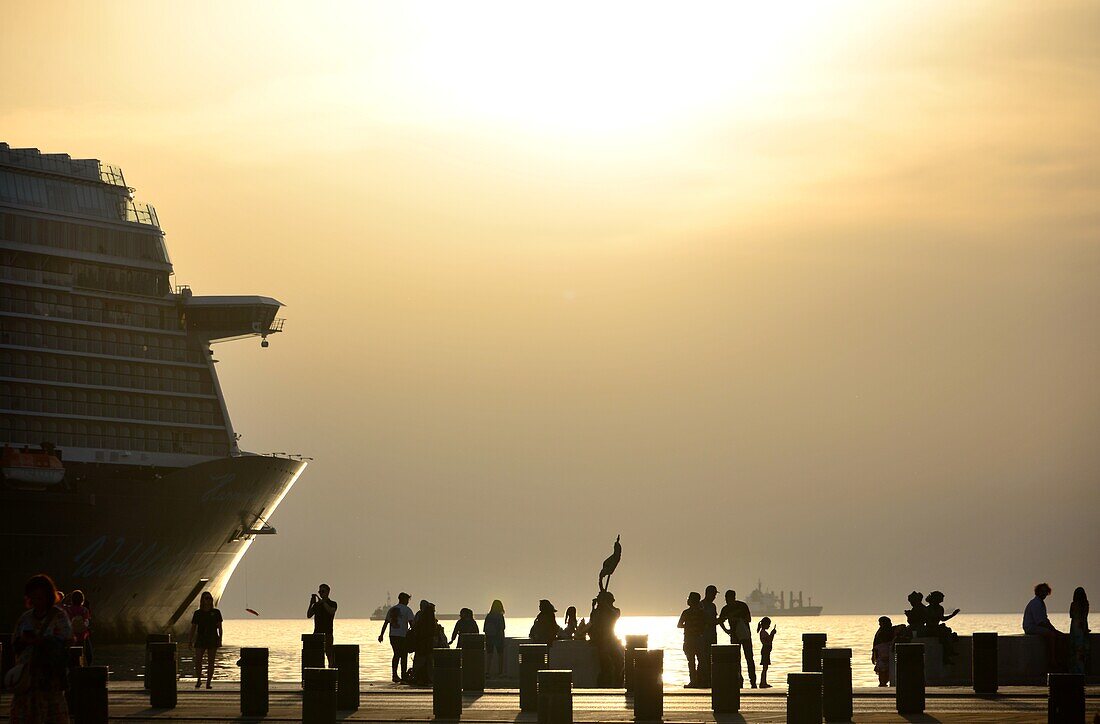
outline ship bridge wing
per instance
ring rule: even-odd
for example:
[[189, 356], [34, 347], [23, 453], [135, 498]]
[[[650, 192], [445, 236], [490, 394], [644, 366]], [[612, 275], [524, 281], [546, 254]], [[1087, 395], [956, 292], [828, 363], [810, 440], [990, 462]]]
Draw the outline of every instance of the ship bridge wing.
[[270, 297], [241, 295], [237, 296], [197, 296], [184, 293], [181, 297], [183, 316], [187, 331], [211, 342], [226, 341], [254, 336], [265, 337], [282, 331], [283, 320], [276, 316], [283, 303]]

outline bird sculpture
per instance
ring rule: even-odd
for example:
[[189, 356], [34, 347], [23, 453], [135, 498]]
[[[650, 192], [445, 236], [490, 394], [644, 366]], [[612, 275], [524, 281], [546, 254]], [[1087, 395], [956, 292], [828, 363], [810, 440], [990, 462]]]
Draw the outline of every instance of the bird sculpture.
[[608, 590], [611, 575], [614, 573], [620, 561], [622, 553], [622, 548], [620, 542], [620, 536], [617, 536], [615, 541], [612, 555], [607, 558], [603, 563], [599, 576], [598, 586], [601, 592]]

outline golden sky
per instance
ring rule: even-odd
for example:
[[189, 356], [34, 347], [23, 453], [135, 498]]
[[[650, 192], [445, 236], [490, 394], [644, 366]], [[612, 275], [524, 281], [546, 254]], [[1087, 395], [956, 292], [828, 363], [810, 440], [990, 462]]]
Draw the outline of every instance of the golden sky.
[[[608, 542], [621, 531], [626, 549], [619, 595], [645, 611], [673, 611], [686, 591], [713, 582], [745, 588], [760, 575], [776, 587], [809, 589], [833, 610], [891, 610], [913, 586], [946, 589], [964, 609], [1015, 610], [1039, 577], [1067, 595], [1076, 584], [1098, 588], [1100, 370], [1100, 6], [1091, 2], [791, 2], [787, 3], [5, 3], [0, 28], [0, 141], [120, 164], [139, 198], [157, 205], [179, 281], [202, 293], [266, 293], [286, 302], [287, 331], [266, 351], [247, 341], [216, 348], [231, 414], [247, 449], [301, 451], [317, 458], [277, 516], [280, 535], [249, 554], [250, 586], [279, 608], [289, 581], [306, 592], [315, 582], [319, 527], [364, 533], [334, 552], [330, 582], [369, 613], [386, 590], [416, 589], [448, 609], [499, 596], [527, 602], [550, 594], [584, 600]], [[391, 512], [422, 510], [436, 537]], [[485, 580], [470, 582], [456, 572], [476, 563]]]

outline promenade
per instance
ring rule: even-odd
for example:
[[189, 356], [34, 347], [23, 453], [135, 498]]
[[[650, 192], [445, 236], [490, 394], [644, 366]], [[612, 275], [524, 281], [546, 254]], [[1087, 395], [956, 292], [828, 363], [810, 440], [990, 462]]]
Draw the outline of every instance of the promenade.
[[[977, 696], [969, 688], [941, 687], [928, 689], [926, 714], [905, 716], [896, 714], [893, 689], [855, 689], [853, 722], [1046, 722], [1046, 689], [1039, 687], [1003, 687], [997, 696]], [[300, 722], [302, 695], [298, 684], [272, 683], [269, 715], [261, 719], [242, 718], [239, 713], [239, 690], [235, 684], [220, 684], [211, 691], [192, 689], [189, 682], [181, 682], [176, 709], [167, 710], [150, 709], [149, 696], [139, 681], [110, 683], [110, 721], [240, 722], [245, 721]], [[786, 689], [778, 687], [767, 691], [743, 691], [740, 714], [715, 716], [711, 711], [709, 692], [674, 690], [664, 692], [665, 722], [785, 722]], [[416, 722], [432, 720], [432, 691], [391, 685], [363, 683], [359, 710], [339, 713], [337, 721], [372, 722]], [[517, 690], [492, 690], [480, 695], [464, 695], [462, 722], [537, 722], [536, 713], [520, 713]], [[633, 722], [632, 699], [620, 690], [586, 690], [574, 692], [574, 722]], [[1100, 687], [1089, 687], [1087, 694], [1087, 722], [1100, 711]], [[0, 695], [0, 713], [6, 719], [10, 694]]]

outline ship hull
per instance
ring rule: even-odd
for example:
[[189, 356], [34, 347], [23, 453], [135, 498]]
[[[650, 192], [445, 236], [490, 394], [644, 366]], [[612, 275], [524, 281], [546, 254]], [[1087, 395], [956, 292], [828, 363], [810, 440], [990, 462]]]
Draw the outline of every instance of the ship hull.
[[256, 537], [246, 532], [259, 529], [301, 474], [306, 463], [281, 457], [244, 455], [213, 460], [180, 469], [66, 462], [66, 485], [42, 490], [0, 489], [0, 591], [0, 631], [12, 626], [21, 611], [20, 593], [27, 577], [40, 572], [50, 573], [63, 591], [84, 590], [93, 613], [93, 636], [100, 642], [142, 642], [146, 633], [180, 630], [187, 624], [200, 592], [209, 590], [218, 601], [236, 566]]

